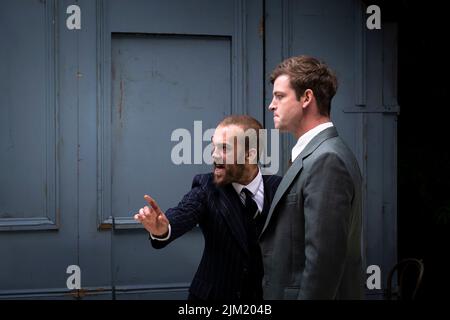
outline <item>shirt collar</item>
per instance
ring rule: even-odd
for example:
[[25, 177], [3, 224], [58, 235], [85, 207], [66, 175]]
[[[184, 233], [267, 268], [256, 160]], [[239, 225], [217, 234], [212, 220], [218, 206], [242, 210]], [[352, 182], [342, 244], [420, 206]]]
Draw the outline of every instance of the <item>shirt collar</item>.
[[296, 144], [293, 148], [291, 153], [291, 157], [292, 163], [304, 149], [309, 142], [317, 135], [324, 130], [328, 128], [333, 126], [333, 122], [327, 122], [317, 126], [303, 134], [298, 140]]
[[244, 185], [234, 182], [232, 184], [237, 193], [240, 194], [242, 190], [244, 187], [246, 188], [255, 196], [262, 182], [262, 176], [261, 172], [258, 167], [258, 173], [256, 176], [249, 184], [245, 185]]

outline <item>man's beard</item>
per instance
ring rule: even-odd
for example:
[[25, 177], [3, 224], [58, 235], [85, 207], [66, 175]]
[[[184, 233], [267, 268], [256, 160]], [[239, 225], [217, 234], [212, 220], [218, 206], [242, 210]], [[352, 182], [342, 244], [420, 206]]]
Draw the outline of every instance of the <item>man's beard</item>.
[[245, 164], [218, 164], [214, 163], [213, 172], [214, 179], [214, 183], [218, 186], [223, 186], [229, 184], [233, 182], [237, 182], [241, 180], [244, 174], [245, 170]]

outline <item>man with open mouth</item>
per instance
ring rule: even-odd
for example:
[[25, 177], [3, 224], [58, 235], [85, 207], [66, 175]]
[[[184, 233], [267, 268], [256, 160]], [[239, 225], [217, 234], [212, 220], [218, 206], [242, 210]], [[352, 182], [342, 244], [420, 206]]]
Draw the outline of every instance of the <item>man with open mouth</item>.
[[214, 164], [212, 173], [196, 175], [193, 180], [192, 188], [183, 198], [179, 204], [163, 213], [155, 201], [148, 195], [143, 196], [150, 206], [142, 207], [134, 218], [141, 222], [150, 235], [152, 247], [159, 249], [164, 247], [197, 225], [201, 228], [205, 241], [205, 245], [201, 261], [190, 287], [188, 299], [216, 301], [221, 300], [262, 300], [262, 282], [263, 270], [261, 254], [257, 239], [264, 225], [270, 205], [281, 178], [277, 176], [262, 175], [258, 163], [261, 152], [259, 137], [262, 126], [256, 119], [245, 115], [231, 115], [222, 120], [217, 127], [212, 139]]

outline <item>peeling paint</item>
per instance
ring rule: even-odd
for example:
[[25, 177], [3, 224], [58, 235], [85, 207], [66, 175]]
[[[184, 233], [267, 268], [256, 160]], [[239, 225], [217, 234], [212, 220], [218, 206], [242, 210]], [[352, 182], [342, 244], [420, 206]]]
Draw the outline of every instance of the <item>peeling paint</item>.
[[123, 100], [124, 89], [123, 88], [123, 79], [121, 79], [120, 84], [120, 90], [119, 107], [119, 118], [122, 119]]
[[263, 37], [264, 35], [264, 19], [262, 16], [259, 21], [258, 29], [258, 33], [260, 37]]
[[102, 223], [98, 226], [98, 230], [112, 230], [112, 223]]

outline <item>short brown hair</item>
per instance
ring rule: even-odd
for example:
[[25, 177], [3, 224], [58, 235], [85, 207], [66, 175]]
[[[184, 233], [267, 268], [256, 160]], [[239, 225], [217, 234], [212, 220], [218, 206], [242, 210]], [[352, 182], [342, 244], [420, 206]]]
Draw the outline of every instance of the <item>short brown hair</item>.
[[290, 79], [290, 84], [296, 93], [297, 101], [304, 94], [305, 90], [310, 89], [312, 90], [316, 99], [319, 111], [321, 115], [330, 116], [331, 101], [337, 90], [337, 79], [335, 73], [324, 63], [312, 57], [303, 55], [302, 56], [290, 57], [279, 64], [273, 71], [270, 77], [272, 85], [278, 77], [282, 75], [288, 75]]
[[[260, 130], [264, 129], [259, 121], [252, 117], [247, 115], [231, 115], [224, 118], [217, 126], [224, 126], [235, 125], [241, 127], [245, 133], [248, 129], [252, 129], [256, 131], [257, 149], [257, 161], [259, 161], [261, 151], [260, 138]], [[250, 148], [250, 142], [248, 137], [246, 135], [245, 140], [245, 151], [248, 152]]]

